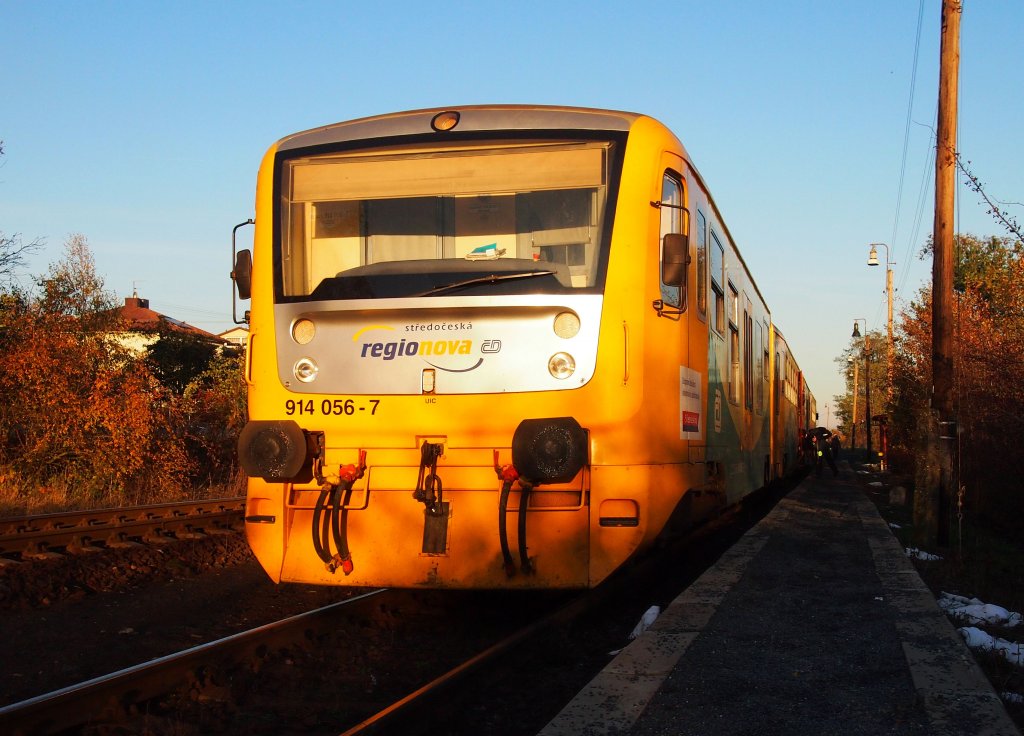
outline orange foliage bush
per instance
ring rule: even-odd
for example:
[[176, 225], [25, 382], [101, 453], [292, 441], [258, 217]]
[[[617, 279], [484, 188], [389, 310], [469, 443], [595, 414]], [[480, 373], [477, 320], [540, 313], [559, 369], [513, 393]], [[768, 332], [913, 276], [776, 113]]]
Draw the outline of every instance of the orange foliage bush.
[[181, 496], [194, 481], [230, 480], [234, 467], [234, 437], [245, 413], [238, 359], [217, 365], [220, 373], [200, 376], [197, 388], [181, 392], [159, 381], [146, 355], [130, 352], [115, 337], [118, 328], [111, 298], [103, 291], [84, 237], [71, 236], [63, 260], [51, 267], [48, 276], [40, 280], [40, 294], [31, 294], [11, 288], [0, 294], [0, 461], [8, 474], [16, 474], [27, 488], [75, 487], [78, 499], [100, 499], [113, 503], [147, 503]]
[[[955, 409], [959, 426], [959, 469], [967, 511], [997, 525], [1018, 518], [1024, 507], [1020, 476], [1021, 444], [1019, 438], [1024, 432], [1024, 298], [1024, 248], [1021, 243], [1008, 238], [978, 239], [968, 235], [959, 237], [955, 277], [954, 322], [954, 342]], [[927, 411], [931, 381], [931, 289], [924, 289], [902, 318], [894, 374], [893, 438], [897, 446], [914, 452], [919, 418]]]

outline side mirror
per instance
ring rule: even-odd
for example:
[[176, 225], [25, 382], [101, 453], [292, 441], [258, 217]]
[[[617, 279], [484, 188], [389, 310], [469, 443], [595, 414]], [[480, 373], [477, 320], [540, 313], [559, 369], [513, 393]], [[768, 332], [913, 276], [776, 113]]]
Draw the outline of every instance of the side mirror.
[[[251, 298], [252, 272], [252, 258], [251, 253], [248, 249], [236, 250], [236, 237], [238, 229], [255, 223], [251, 218], [235, 226], [232, 231], [232, 256], [233, 262], [230, 276], [236, 287], [238, 298], [245, 300]], [[235, 293], [235, 289], [232, 289], [232, 308], [233, 320], [235, 324], [244, 324], [248, 322], [248, 311], [246, 311], [242, 320], [238, 320]]]
[[670, 233], [664, 236], [662, 251], [662, 282], [668, 286], [685, 287], [687, 280], [687, 267], [690, 263], [689, 246], [689, 239], [686, 234]]
[[251, 253], [248, 249], [244, 249], [237, 252], [233, 269], [231, 275], [237, 289], [238, 297], [243, 300], [251, 299], [252, 260]]

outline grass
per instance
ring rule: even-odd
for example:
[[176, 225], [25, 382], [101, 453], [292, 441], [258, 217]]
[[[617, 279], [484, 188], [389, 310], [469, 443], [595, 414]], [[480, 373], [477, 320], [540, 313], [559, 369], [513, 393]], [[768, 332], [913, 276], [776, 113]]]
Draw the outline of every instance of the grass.
[[0, 518], [6, 517], [42, 514], [190, 500], [214, 499], [241, 495], [245, 493], [244, 477], [239, 473], [234, 483], [198, 487], [172, 493], [156, 486], [143, 493], [129, 495], [117, 489], [100, 490], [84, 489], [78, 484], [67, 482], [57, 482], [42, 486], [25, 481], [12, 470], [0, 466]]
[[[1011, 611], [1024, 612], [1024, 546], [1005, 532], [981, 526], [967, 514], [957, 522], [957, 531], [961, 541], [952, 547], [922, 550], [942, 558], [934, 561], [914, 560], [914, 565], [922, 579], [937, 598], [944, 592], [979, 599], [985, 603], [999, 605]], [[911, 493], [907, 492], [907, 504], [890, 503], [890, 490], [898, 486], [911, 489], [911, 479], [875, 472], [863, 472], [867, 468], [853, 465], [858, 480], [905, 548], [913, 546], [914, 531]], [[999, 652], [972, 650], [977, 662], [997, 692], [1024, 695], [1024, 669], [1009, 662]], [[1017, 643], [1024, 642], [1024, 626], [1013, 627], [977, 626], [993, 636]], [[1007, 711], [1019, 729], [1024, 730], [1024, 704], [1003, 699]], [[965, 626], [968, 622], [952, 620], [955, 627]]]

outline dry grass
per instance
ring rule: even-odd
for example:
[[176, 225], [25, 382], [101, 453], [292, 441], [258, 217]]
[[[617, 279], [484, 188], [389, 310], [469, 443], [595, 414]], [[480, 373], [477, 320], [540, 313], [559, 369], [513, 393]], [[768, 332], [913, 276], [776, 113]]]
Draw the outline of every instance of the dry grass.
[[169, 502], [220, 498], [245, 495], [245, 478], [240, 472], [232, 483], [221, 485], [214, 485], [184, 490], [176, 489], [172, 491], [155, 487], [142, 492], [128, 494], [118, 489], [109, 489], [105, 492], [83, 491], [80, 486], [69, 482], [55, 482], [45, 486], [39, 486], [25, 480], [8, 468], [0, 467], [0, 517], [30, 515]]

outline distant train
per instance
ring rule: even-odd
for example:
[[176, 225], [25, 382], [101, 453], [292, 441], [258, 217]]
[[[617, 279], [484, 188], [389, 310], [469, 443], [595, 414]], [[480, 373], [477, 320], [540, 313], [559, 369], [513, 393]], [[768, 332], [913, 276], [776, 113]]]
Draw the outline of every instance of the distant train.
[[634, 113], [561, 107], [473, 106], [396, 113], [335, 124], [286, 137], [268, 150], [258, 173], [253, 249], [232, 251], [238, 298], [251, 300], [246, 370], [250, 419], [239, 440], [240, 463], [249, 476], [245, 522], [248, 542], [273, 580], [332, 585], [461, 588], [584, 588], [596, 585], [632, 557], [722, 511], [796, 466], [799, 436], [816, 418], [814, 398], [705, 185], [677, 137], [655, 119]]

